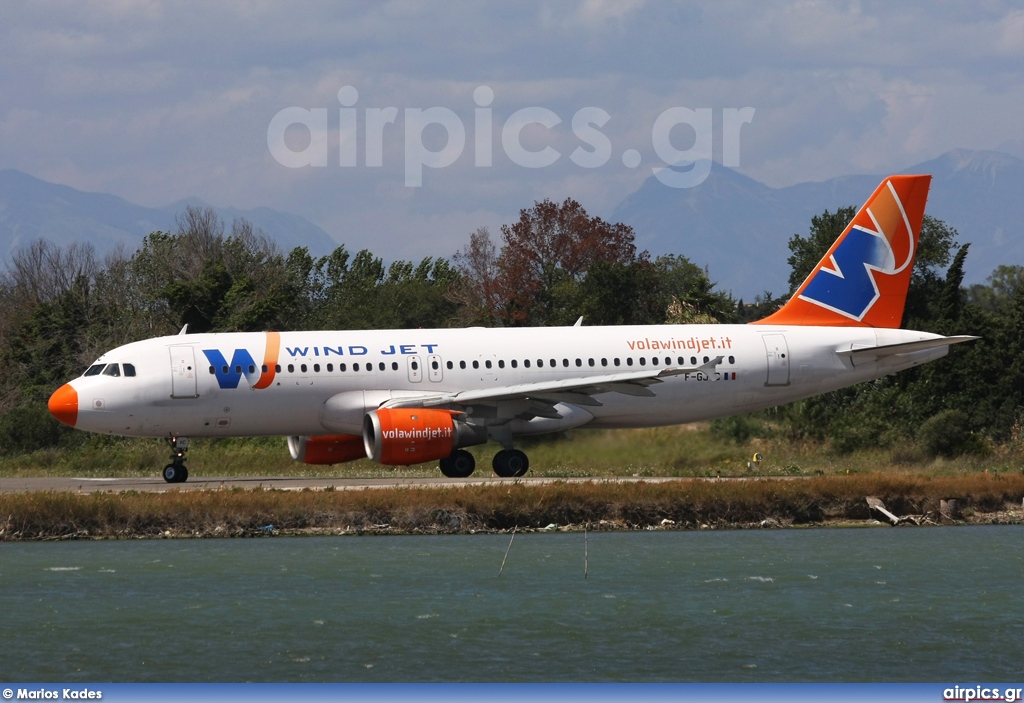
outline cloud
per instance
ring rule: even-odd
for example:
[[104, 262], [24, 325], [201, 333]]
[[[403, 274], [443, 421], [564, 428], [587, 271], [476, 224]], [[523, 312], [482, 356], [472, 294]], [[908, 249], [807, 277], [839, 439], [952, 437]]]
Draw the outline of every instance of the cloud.
[[[398, 1], [345, 3], [225, 3], [187, 7], [155, 2], [0, 4], [0, 164], [81, 188], [109, 191], [143, 204], [163, 205], [191, 195], [241, 207], [265, 205], [303, 215], [327, 227], [340, 241], [351, 238], [407, 258], [433, 244], [447, 247], [480, 225], [496, 226], [539, 198], [577, 197], [591, 213], [607, 213], [660, 163], [651, 141], [657, 117], [673, 107], [712, 109], [715, 153], [721, 154], [723, 109], [755, 107], [754, 119], [741, 128], [741, 170], [774, 186], [850, 173], [898, 169], [957, 147], [988, 149], [1024, 144], [1019, 118], [1023, 104], [1024, 11], [1000, 0], [963, 6], [925, 2], [708, 1], [682, 4], [637, 2], [437, 3]], [[423, 168], [423, 188], [405, 188], [405, 109], [450, 109], [465, 125], [466, 143], [460, 157], [444, 169]], [[290, 106], [328, 110], [328, 167], [291, 170], [275, 162], [267, 150], [267, 127], [275, 114]], [[374, 109], [397, 108], [396, 120], [383, 124], [380, 168], [365, 165], [366, 134], [358, 133], [359, 167], [339, 166], [341, 87], [355, 86], [360, 131]], [[551, 167], [533, 169], [518, 166], [501, 148], [502, 128], [514, 113], [528, 107], [542, 107], [561, 118], [556, 126], [526, 125], [522, 145], [535, 152], [548, 146], [562, 155]], [[592, 106], [611, 116], [600, 130], [611, 145], [607, 164], [583, 169], [568, 158], [576, 147], [591, 148], [571, 129], [573, 115]], [[491, 130], [492, 166], [476, 167], [476, 130], [481, 109]], [[435, 125], [423, 131], [430, 150], [441, 149], [444, 133]], [[674, 146], [685, 150], [693, 133], [681, 125], [671, 132]], [[493, 101], [482, 108], [473, 101], [474, 90], [483, 84], [493, 91]], [[636, 150], [641, 163], [632, 169], [622, 164], [625, 151]]]

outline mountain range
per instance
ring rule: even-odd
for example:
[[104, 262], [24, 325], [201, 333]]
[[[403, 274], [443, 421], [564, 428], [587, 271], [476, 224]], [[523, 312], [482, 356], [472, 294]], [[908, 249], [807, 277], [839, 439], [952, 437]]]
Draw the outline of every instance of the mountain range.
[[[177, 230], [176, 218], [189, 206], [207, 206], [200, 198], [190, 198], [157, 208], [141, 206], [110, 194], [84, 192], [67, 186], [44, 181], [17, 170], [0, 170], [0, 260], [41, 237], [63, 247], [74, 241], [91, 242], [100, 256], [123, 243], [129, 252], [137, 249], [146, 235], [154, 231], [173, 232]], [[242, 217], [269, 234], [285, 253], [297, 246], [307, 246], [313, 255], [326, 255], [338, 245], [325, 231], [302, 217], [263, 207], [247, 210], [230, 207], [214, 207], [229, 232], [233, 221]]]
[[[885, 174], [847, 176], [774, 189], [720, 164], [714, 164], [707, 179], [697, 187], [686, 189], [669, 188], [652, 176], [613, 210], [610, 219], [634, 227], [637, 247], [653, 254], [680, 254], [707, 270], [717, 287], [747, 300], [768, 290], [778, 296], [788, 292], [788, 241], [793, 234], [807, 235], [812, 216], [847, 205], [860, 206]], [[965, 267], [965, 283], [981, 283], [999, 264], [1024, 264], [1024, 160], [1003, 153], [957, 149], [901, 172], [933, 174], [927, 212], [958, 230], [960, 243], [972, 243]], [[62, 246], [74, 241], [90, 241], [101, 254], [123, 243], [131, 252], [152, 230], [177, 231], [176, 218], [189, 205], [206, 205], [195, 197], [157, 208], [139, 206], [111, 194], [91, 193], [44, 181], [11, 169], [0, 171], [0, 260], [40, 237]], [[270, 235], [284, 252], [303, 245], [315, 256], [327, 254], [339, 245], [325, 231], [302, 217], [263, 207], [247, 210], [214, 207], [229, 229], [234, 218], [244, 218]]]
[[[847, 206], [860, 207], [886, 174], [844, 176], [821, 182], [802, 183], [774, 189], [716, 163], [704, 183], [690, 189], [675, 189], [665, 186], [653, 176], [614, 209], [610, 221], [627, 223], [635, 229], [637, 247], [653, 254], [681, 254], [706, 270], [719, 287], [747, 300], [767, 290], [779, 296], [788, 292], [788, 241], [793, 234], [807, 236], [812, 216]], [[959, 244], [971, 243], [965, 266], [965, 284], [984, 282], [998, 264], [1024, 264], [1024, 160], [1003, 153], [957, 149], [899, 172], [933, 175], [926, 213], [957, 229]]]

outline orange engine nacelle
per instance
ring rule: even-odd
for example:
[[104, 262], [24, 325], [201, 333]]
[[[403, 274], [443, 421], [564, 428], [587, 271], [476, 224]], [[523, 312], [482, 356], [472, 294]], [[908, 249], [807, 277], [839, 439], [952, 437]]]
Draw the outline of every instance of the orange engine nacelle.
[[468, 443], [478, 443], [474, 438], [466, 437], [460, 443], [460, 428], [464, 423], [457, 422], [454, 417], [460, 413], [446, 410], [417, 408], [385, 408], [368, 412], [364, 418], [363, 435], [365, 454], [375, 462], [388, 465], [409, 465], [449, 457], [455, 449]]
[[356, 435], [343, 435], [328, 435], [308, 437], [304, 436], [289, 436], [288, 441], [288, 448], [293, 459], [306, 464], [337, 464], [367, 457], [362, 436]]

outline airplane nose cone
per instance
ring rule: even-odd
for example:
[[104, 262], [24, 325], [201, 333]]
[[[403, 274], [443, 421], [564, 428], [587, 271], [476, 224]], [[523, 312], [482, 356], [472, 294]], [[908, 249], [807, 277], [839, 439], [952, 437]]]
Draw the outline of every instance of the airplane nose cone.
[[55, 391], [50, 398], [48, 404], [48, 408], [51, 414], [63, 424], [73, 427], [76, 425], [78, 413], [78, 395], [76, 390], [69, 384], [65, 384]]

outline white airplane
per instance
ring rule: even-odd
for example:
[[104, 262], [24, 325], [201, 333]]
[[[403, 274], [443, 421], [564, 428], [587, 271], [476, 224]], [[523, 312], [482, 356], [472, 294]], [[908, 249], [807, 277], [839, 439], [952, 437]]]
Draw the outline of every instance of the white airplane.
[[65, 425], [98, 433], [168, 439], [174, 453], [162, 476], [170, 483], [188, 480], [185, 456], [189, 437], [285, 436], [293, 459], [309, 464], [332, 464], [366, 457], [385, 465], [407, 465], [438, 460], [444, 476], [465, 478], [474, 472], [475, 459], [464, 447], [495, 441], [503, 446], [493, 459], [497, 476], [522, 476], [530, 466], [525, 453], [513, 447], [516, 437], [578, 428], [627, 428], [681, 424], [767, 408], [891, 374], [945, 356], [950, 345], [974, 339], [899, 329], [931, 176], [893, 176], [885, 179], [786, 305], [765, 319], [746, 325], [577, 326], [556, 328], [440, 329], [184, 334], [130, 343], [105, 353], [80, 376], [54, 392], [47, 407]]

